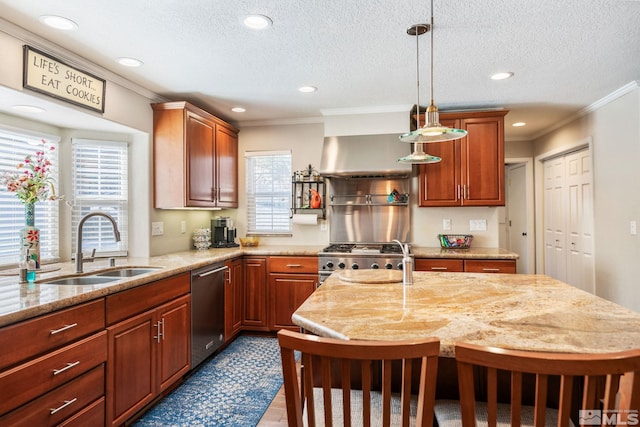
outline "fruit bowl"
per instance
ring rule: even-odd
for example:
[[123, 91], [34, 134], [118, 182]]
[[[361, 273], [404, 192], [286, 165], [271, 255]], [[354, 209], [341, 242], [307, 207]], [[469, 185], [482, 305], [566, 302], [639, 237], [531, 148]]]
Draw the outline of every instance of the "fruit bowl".
[[473, 239], [473, 235], [466, 235], [444, 234], [439, 234], [438, 236], [442, 249], [469, 249]]
[[241, 246], [246, 247], [255, 247], [259, 245], [259, 237], [252, 236], [250, 237], [241, 237], [239, 238]]

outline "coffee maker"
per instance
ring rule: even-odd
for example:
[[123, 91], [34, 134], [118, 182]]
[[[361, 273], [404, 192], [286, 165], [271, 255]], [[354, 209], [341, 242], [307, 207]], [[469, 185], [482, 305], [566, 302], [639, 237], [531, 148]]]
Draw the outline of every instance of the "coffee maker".
[[212, 247], [217, 248], [222, 248], [237, 247], [240, 245], [235, 242], [236, 234], [236, 230], [233, 226], [233, 221], [228, 217], [216, 217], [211, 220], [212, 240]]

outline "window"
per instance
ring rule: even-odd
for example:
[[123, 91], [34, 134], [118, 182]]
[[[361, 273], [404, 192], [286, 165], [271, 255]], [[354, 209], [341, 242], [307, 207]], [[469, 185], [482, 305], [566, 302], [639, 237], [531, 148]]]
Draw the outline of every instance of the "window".
[[[19, 230], [25, 226], [25, 207], [15, 193], [8, 191], [5, 186], [0, 186], [0, 264], [13, 264], [18, 262], [20, 254], [20, 241]], [[0, 128], [0, 175], [16, 172], [16, 166], [23, 161], [28, 154], [34, 155], [36, 151], [41, 150], [43, 138], [18, 131]], [[43, 262], [57, 261], [59, 258], [58, 215], [60, 201], [43, 201], [35, 203], [35, 226], [40, 229], [40, 255]], [[58, 179], [58, 142], [46, 137], [47, 144], [57, 148], [46, 155], [52, 163], [51, 176], [57, 185]]]
[[291, 151], [256, 151], [245, 153], [247, 206], [247, 235], [266, 235], [291, 234], [290, 210], [291, 206]]
[[128, 175], [127, 171], [128, 153], [128, 144], [121, 142], [100, 141], [81, 139], [72, 139], [73, 187], [72, 240], [74, 246], [72, 250], [76, 251], [75, 243], [77, 239], [77, 226], [82, 217], [91, 212], [100, 211], [109, 214], [117, 221], [121, 242], [115, 242], [112, 223], [103, 217], [94, 217], [85, 222], [83, 226], [82, 241], [83, 252], [95, 248], [99, 256], [109, 256], [126, 255], [128, 247]]

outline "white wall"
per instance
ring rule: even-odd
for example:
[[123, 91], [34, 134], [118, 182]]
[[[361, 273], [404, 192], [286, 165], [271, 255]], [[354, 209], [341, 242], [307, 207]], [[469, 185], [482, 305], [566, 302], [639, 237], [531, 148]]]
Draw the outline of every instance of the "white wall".
[[[630, 221], [640, 221], [640, 90], [635, 84], [623, 94], [599, 107], [590, 113], [535, 141], [534, 148], [536, 156], [576, 145], [591, 135], [593, 143], [594, 218], [596, 286], [596, 294], [633, 310], [640, 311], [640, 243], [639, 235], [630, 235]], [[536, 214], [541, 215], [543, 207], [538, 205]]]

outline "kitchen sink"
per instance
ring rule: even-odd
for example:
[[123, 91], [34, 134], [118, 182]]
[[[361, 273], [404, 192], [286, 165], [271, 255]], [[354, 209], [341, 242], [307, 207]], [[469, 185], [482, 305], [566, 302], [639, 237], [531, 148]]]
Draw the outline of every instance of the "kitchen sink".
[[122, 278], [131, 277], [155, 271], [161, 269], [158, 267], [146, 268], [139, 268], [129, 267], [120, 269], [112, 270], [101, 273], [96, 274], [95, 276], [103, 277], [118, 278]]
[[90, 285], [97, 285], [104, 284], [118, 280], [117, 278], [104, 277], [90, 276], [82, 276], [80, 277], [71, 277], [45, 282], [42, 284], [63, 285], [77, 286]]

